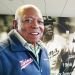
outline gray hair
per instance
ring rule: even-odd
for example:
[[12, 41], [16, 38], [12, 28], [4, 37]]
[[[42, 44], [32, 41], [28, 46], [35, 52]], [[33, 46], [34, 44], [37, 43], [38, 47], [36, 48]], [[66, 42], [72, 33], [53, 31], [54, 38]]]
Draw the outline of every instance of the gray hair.
[[37, 6], [30, 4], [26, 4], [28, 5], [23, 5], [18, 8], [15, 13], [15, 20], [17, 20], [19, 18], [23, 17], [23, 12], [24, 14], [25, 10], [30, 8], [34, 9], [40, 14], [41, 14], [42, 17], [42, 14], [38, 7], [35, 7]]

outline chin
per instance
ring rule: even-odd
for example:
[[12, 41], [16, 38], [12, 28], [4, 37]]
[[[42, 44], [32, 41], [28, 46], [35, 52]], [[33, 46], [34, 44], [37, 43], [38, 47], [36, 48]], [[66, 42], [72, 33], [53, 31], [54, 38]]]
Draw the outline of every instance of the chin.
[[30, 42], [34, 44], [35, 44], [41, 40], [34, 40], [32, 41]]

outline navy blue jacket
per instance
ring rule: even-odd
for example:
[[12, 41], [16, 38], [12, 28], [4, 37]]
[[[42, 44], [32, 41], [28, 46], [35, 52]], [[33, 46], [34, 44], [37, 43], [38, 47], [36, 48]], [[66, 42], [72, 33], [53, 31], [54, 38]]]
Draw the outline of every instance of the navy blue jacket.
[[50, 75], [50, 71], [48, 59], [47, 53], [45, 49], [43, 48], [42, 47], [39, 53], [39, 65], [38, 63], [35, 56], [32, 52], [28, 50], [24, 47], [22, 45], [15, 35], [11, 32], [9, 35], [9, 38], [5, 41], [2, 43], [0, 43], [0, 75]]

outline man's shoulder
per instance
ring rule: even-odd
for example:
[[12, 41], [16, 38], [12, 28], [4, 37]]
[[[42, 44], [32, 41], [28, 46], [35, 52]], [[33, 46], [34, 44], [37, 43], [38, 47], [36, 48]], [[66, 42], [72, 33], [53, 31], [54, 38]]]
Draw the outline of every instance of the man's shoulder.
[[5, 41], [0, 42], [0, 52], [4, 51], [8, 46], [9, 44], [8, 45], [8, 40], [3, 40]]

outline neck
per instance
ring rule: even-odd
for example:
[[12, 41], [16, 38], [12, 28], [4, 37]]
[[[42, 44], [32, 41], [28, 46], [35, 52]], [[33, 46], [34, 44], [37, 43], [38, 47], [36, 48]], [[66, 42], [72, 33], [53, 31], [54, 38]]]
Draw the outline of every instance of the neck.
[[36, 41], [35, 43], [29, 42], [27, 42], [33, 45], [34, 48], [36, 45]]

